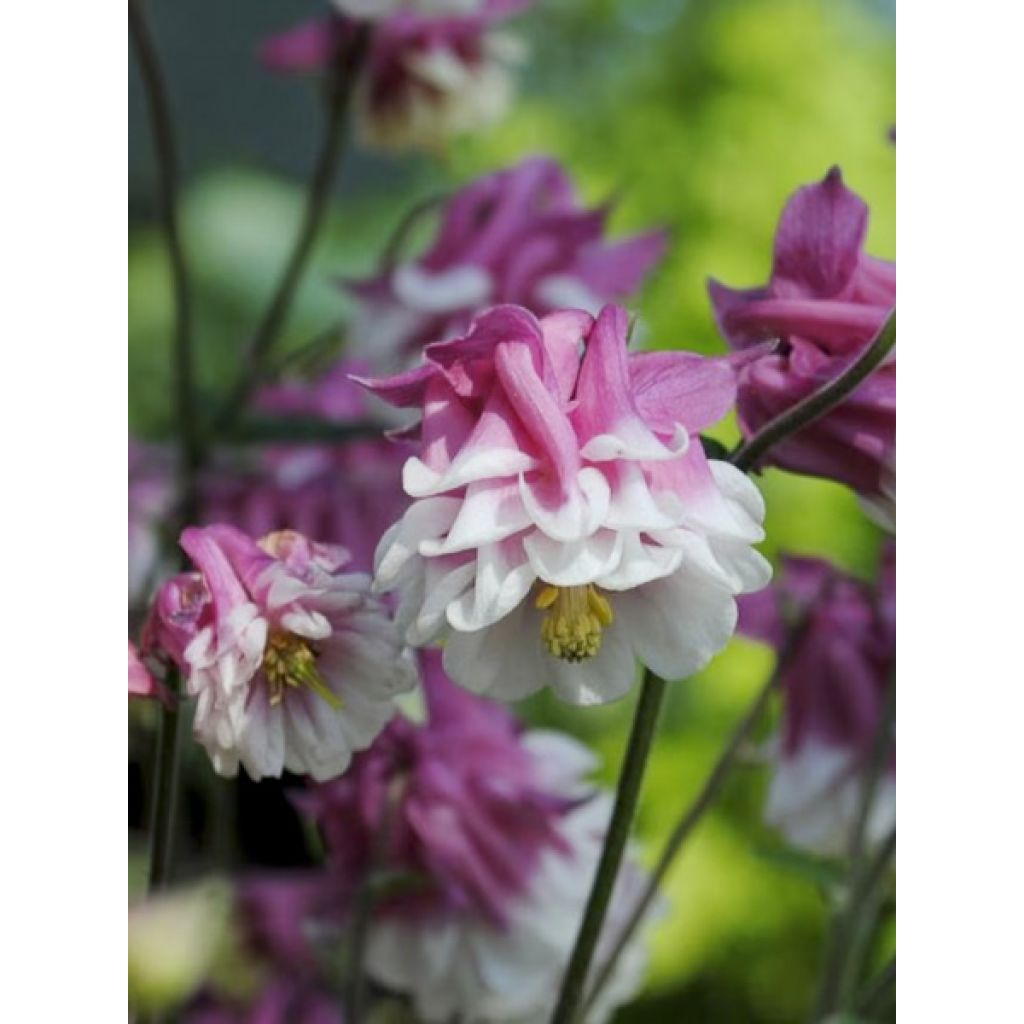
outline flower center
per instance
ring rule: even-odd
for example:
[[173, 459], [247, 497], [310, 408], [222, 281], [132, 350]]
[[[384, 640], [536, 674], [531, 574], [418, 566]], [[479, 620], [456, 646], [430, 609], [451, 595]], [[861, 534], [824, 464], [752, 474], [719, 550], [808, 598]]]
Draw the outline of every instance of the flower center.
[[262, 667], [269, 683], [270, 705], [275, 706], [282, 702], [287, 687], [298, 688], [306, 685], [336, 710], [342, 706], [341, 700], [330, 690], [317, 667], [315, 654], [307, 640], [287, 631], [275, 630], [270, 633], [265, 650]]
[[541, 626], [541, 636], [548, 651], [554, 656], [573, 663], [578, 663], [599, 653], [603, 629], [614, 621], [613, 609], [607, 599], [599, 593], [593, 584], [581, 586], [566, 587], [544, 586], [536, 598], [536, 608], [547, 612]]

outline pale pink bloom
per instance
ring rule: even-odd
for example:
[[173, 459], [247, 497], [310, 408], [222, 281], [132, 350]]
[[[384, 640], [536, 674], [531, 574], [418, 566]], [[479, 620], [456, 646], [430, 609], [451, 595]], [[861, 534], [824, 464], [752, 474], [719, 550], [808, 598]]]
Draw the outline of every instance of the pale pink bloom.
[[[832, 168], [821, 182], [800, 188], [787, 202], [777, 230], [771, 281], [764, 287], [738, 291], [711, 280], [710, 293], [720, 330], [735, 349], [748, 349], [771, 337], [780, 341], [777, 350], [747, 363], [739, 373], [738, 408], [741, 426], [748, 435], [831, 381], [873, 341], [896, 304], [896, 265], [865, 254], [868, 206], [844, 185], [838, 168]], [[894, 530], [895, 500], [896, 366], [894, 355], [838, 407], [774, 447], [767, 461], [787, 470], [836, 480], [855, 489]]]
[[280, 775], [284, 769], [324, 780], [345, 770], [353, 751], [366, 748], [394, 713], [393, 697], [415, 685], [415, 673], [385, 608], [368, 594], [368, 578], [341, 572], [349, 557], [342, 548], [312, 543], [300, 534], [284, 531], [267, 535], [258, 543], [234, 527], [218, 525], [184, 530], [181, 543], [199, 571], [172, 579], [160, 591], [147, 632], [150, 642], [178, 660], [187, 677], [187, 692], [198, 698], [193, 729], [220, 774], [235, 775], [240, 761], [253, 779]]
[[[515, 92], [514, 67], [522, 61], [523, 51], [517, 40], [494, 29], [495, 25], [527, 5], [529, 0], [482, 0], [476, 3], [449, 1], [446, 6], [464, 8], [443, 12], [436, 3], [401, 3], [384, 18], [375, 12], [377, 20], [356, 88], [355, 117], [363, 142], [386, 149], [437, 149], [452, 138], [487, 127], [505, 115]], [[317, 71], [335, 63], [353, 40], [356, 22], [339, 14], [327, 18], [305, 22], [267, 40], [260, 51], [265, 64], [274, 71], [306, 73]], [[361, 15], [369, 14], [366, 4], [359, 3]]]
[[728, 642], [736, 623], [735, 595], [763, 587], [771, 576], [768, 562], [750, 546], [762, 539], [763, 502], [755, 486], [733, 466], [706, 458], [696, 433], [728, 412], [735, 394], [730, 363], [681, 352], [628, 353], [626, 311], [607, 306], [596, 320], [581, 311], [563, 311], [538, 320], [522, 308], [504, 305], [479, 316], [465, 338], [428, 346], [422, 367], [386, 381], [364, 382], [386, 401], [421, 410], [420, 452], [405, 463], [402, 482], [414, 503], [382, 539], [376, 556], [376, 587], [401, 591], [399, 618], [410, 644], [425, 645], [444, 639], [445, 668], [455, 681], [480, 693], [516, 700], [550, 684], [564, 700], [587, 705], [621, 698], [634, 683], [636, 658], [664, 678], [677, 679], [697, 671]]
[[[771, 746], [774, 766], [765, 815], [794, 844], [828, 856], [845, 853], [864, 792], [864, 776], [895, 667], [895, 543], [886, 547], [878, 582], [872, 586], [843, 573], [820, 559], [787, 557], [778, 586], [742, 600], [740, 630], [772, 644], [786, 657], [780, 666], [783, 712], [781, 735]], [[881, 841], [895, 826], [895, 749], [880, 779], [866, 825], [868, 841]]]
[[[328, 868], [342, 896], [356, 892], [374, 866], [411, 882], [378, 902], [369, 932], [365, 966], [373, 981], [410, 998], [418, 1019], [431, 1024], [457, 1020], [472, 1024], [531, 1024], [550, 1016], [596, 867], [611, 809], [611, 798], [585, 781], [597, 763], [592, 753], [570, 737], [551, 731], [522, 732], [506, 710], [454, 687], [445, 677], [435, 651], [423, 655], [428, 720], [418, 725], [398, 715], [370, 750], [357, 756], [347, 776], [316, 788], [301, 800], [319, 824], [328, 853]], [[602, 1001], [587, 1021], [604, 1021], [616, 1005], [633, 997], [647, 964], [642, 941], [629, 943]], [[599, 952], [606, 957], [644, 875], [631, 855], [621, 873]]]
[[596, 315], [604, 303], [623, 299], [638, 289], [665, 252], [665, 233], [653, 231], [610, 242], [605, 235], [609, 206], [588, 208], [582, 203], [567, 172], [553, 159], [536, 157], [475, 180], [454, 194], [444, 205], [437, 233], [428, 248], [416, 259], [389, 266], [377, 275], [349, 286], [359, 300], [358, 312], [349, 334], [353, 345], [368, 356], [403, 368], [409, 358], [417, 358], [425, 344], [465, 334], [473, 317], [488, 306], [506, 302], [523, 306], [539, 316], [564, 308], [579, 308]]

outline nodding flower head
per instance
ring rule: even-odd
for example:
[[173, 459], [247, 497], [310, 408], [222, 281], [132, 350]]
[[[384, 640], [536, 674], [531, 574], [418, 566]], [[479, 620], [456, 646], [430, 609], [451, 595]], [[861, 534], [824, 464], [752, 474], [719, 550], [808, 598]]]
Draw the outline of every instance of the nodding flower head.
[[232, 526], [220, 525], [185, 530], [181, 544], [198, 569], [170, 580], [158, 594], [147, 630], [150, 645], [179, 663], [185, 673], [188, 693], [198, 698], [194, 729], [218, 772], [233, 776], [241, 762], [252, 777], [279, 776], [285, 768], [323, 780], [344, 771], [354, 751], [365, 748], [393, 715], [393, 696], [414, 686], [415, 673], [385, 608], [368, 593], [368, 577], [342, 572], [349, 556], [342, 548], [314, 543], [291, 530], [269, 534], [258, 542]]
[[[764, 287], [737, 291], [712, 280], [709, 290], [720, 330], [734, 348], [742, 350], [766, 339], [779, 339], [777, 350], [747, 363], [739, 373], [738, 408], [742, 428], [749, 434], [829, 382], [866, 348], [883, 327], [896, 302], [896, 265], [868, 256], [863, 250], [868, 218], [867, 204], [845, 186], [838, 168], [832, 168], [821, 182], [800, 188], [785, 206], [777, 231], [771, 281]], [[875, 515], [895, 529], [895, 490], [896, 365], [894, 355], [838, 407], [773, 448], [768, 461], [790, 471], [833, 479], [852, 487], [872, 505]]]
[[443, 638], [445, 668], [456, 682], [482, 693], [515, 700], [549, 683], [566, 701], [595, 704], [623, 696], [633, 684], [635, 657], [665, 678], [679, 678], [698, 670], [728, 641], [736, 622], [735, 594], [763, 587], [771, 573], [767, 563], [750, 545], [762, 539], [763, 504], [755, 486], [728, 463], [707, 460], [695, 433], [728, 412], [735, 395], [731, 363], [681, 352], [627, 353], [627, 316], [620, 307], [606, 306], [596, 320], [582, 311], [561, 311], [539, 320], [520, 307], [502, 306], [482, 314], [463, 338], [428, 346], [424, 365], [395, 378], [363, 383], [395, 405], [420, 409], [419, 454], [406, 461], [402, 482], [414, 503], [382, 539], [376, 555], [376, 586], [402, 593], [398, 617], [410, 643], [422, 646]]

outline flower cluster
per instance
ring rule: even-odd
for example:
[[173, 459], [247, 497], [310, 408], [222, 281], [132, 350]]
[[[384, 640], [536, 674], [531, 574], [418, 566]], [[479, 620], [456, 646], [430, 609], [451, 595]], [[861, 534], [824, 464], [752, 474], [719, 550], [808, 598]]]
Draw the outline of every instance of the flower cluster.
[[[867, 762], [882, 724], [882, 713], [895, 668], [895, 544], [886, 547], [877, 585], [870, 586], [817, 559], [788, 557], [778, 586], [741, 600], [740, 630], [775, 646], [783, 659], [779, 667], [784, 706], [782, 733], [773, 747], [775, 767], [765, 817], [795, 844], [826, 855], [845, 853], [863, 795]], [[866, 826], [867, 839], [877, 842], [889, 834], [895, 823], [895, 745], [878, 785]]]
[[[895, 305], [896, 266], [864, 254], [869, 209], [857, 195], [845, 187], [838, 168], [831, 169], [822, 182], [799, 189], [787, 203], [777, 231], [771, 281], [767, 286], [738, 292], [712, 280], [709, 290], [720, 329], [732, 347], [741, 350], [769, 338], [781, 339], [775, 352], [747, 364], [739, 375], [738, 403], [741, 425], [748, 434], [821, 388], [864, 350], [881, 329]], [[896, 365], [894, 356], [837, 408], [772, 449], [769, 461], [787, 470], [838, 480], [861, 494], [881, 521], [895, 530]]]
[[425, 645], [445, 636], [444, 665], [455, 682], [481, 693], [516, 700], [549, 683], [567, 701], [589, 705], [621, 697], [633, 684], [635, 657], [664, 678], [681, 678], [699, 669], [728, 641], [736, 622], [735, 595], [765, 586], [771, 567], [750, 545], [762, 539], [763, 504], [755, 486], [733, 466], [706, 458], [696, 433], [726, 413], [734, 398], [734, 375], [730, 363], [677, 352], [628, 355], [626, 312], [610, 305], [596, 318], [575, 310], [538, 319], [522, 308], [504, 305], [479, 316], [465, 337], [428, 346], [423, 366], [388, 380], [365, 383], [392, 404], [420, 409], [420, 452], [404, 464], [403, 487], [414, 500], [404, 517], [382, 537], [376, 560], [376, 586], [401, 591], [400, 617], [410, 644]]
[[198, 698], [194, 729], [218, 773], [235, 775], [240, 761], [251, 777], [279, 776], [284, 769], [325, 779], [344, 771], [354, 751], [366, 748], [394, 713], [393, 697], [415, 685], [415, 674], [385, 609], [369, 595], [366, 576], [342, 573], [349, 555], [341, 548], [313, 543], [291, 530], [269, 534], [258, 542], [230, 525], [186, 529], [180, 543], [199, 571], [177, 576], [160, 588], [147, 629], [147, 646], [172, 658], [184, 670], [188, 693]]
[[469, 183], [444, 203], [437, 235], [418, 259], [387, 267], [379, 274], [349, 286], [360, 303], [350, 333], [351, 343], [368, 356], [401, 361], [418, 356], [425, 345], [465, 334], [474, 315], [493, 304], [520, 304], [539, 317], [563, 308], [578, 308], [595, 315], [605, 303], [624, 299], [637, 289], [663, 255], [666, 239], [663, 231], [653, 231], [613, 242], [605, 240], [608, 206], [589, 209], [582, 205], [566, 171], [554, 160], [537, 156]]

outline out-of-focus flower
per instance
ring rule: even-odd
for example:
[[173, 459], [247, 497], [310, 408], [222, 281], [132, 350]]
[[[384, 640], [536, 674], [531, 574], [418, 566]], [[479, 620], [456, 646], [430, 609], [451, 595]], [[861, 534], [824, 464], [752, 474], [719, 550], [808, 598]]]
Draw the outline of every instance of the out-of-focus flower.
[[[475, 14], [487, 5], [487, 0], [331, 0], [333, 7], [341, 13], [351, 17], [369, 20], [379, 20], [388, 18], [400, 12], [414, 13], [424, 17], [433, 16], [465, 16]], [[525, 6], [524, 0], [505, 0], [505, 6], [511, 9]]]
[[[400, 469], [405, 457], [404, 445], [378, 437], [335, 443], [272, 444], [261, 453], [258, 466], [249, 471], [217, 471], [204, 478], [201, 492], [203, 521], [228, 522], [255, 536], [287, 527], [309, 536], [344, 546], [351, 556], [351, 568], [362, 572], [371, 570], [373, 551], [385, 527], [402, 513], [408, 502], [400, 485]], [[364, 391], [352, 382], [349, 374], [366, 372], [368, 364], [345, 360], [310, 382], [291, 380], [263, 389], [254, 400], [257, 410], [284, 418], [295, 416], [314, 418], [336, 425], [363, 423], [369, 418], [369, 403]]]
[[349, 555], [341, 548], [313, 543], [297, 532], [283, 531], [267, 535], [258, 543], [232, 526], [218, 525], [184, 530], [181, 544], [199, 571], [169, 580], [158, 596], [147, 632], [153, 645], [159, 644], [185, 670], [188, 692], [198, 698], [194, 729], [219, 774], [235, 775], [240, 761], [253, 779], [280, 775], [284, 769], [324, 780], [345, 770], [353, 752], [367, 747], [393, 714], [393, 696], [414, 686], [415, 674], [385, 608], [368, 594], [368, 577], [342, 572]]
[[128, 460], [128, 596], [130, 605], [146, 599], [157, 581], [160, 565], [160, 527], [170, 512], [174, 494], [171, 462], [167, 453], [156, 445], [144, 445], [129, 439]]
[[[452, 138], [481, 129], [497, 121], [507, 110], [514, 94], [514, 68], [524, 56], [518, 40], [494, 29], [495, 24], [528, 5], [528, 0], [482, 0], [478, 3], [457, 5], [468, 10], [442, 12], [436, 4], [402, 4], [375, 25], [357, 85], [355, 115], [360, 134], [366, 143], [386, 149], [436, 149]], [[274, 71], [308, 73], [330, 66], [346, 50], [356, 28], [356, 22], [339, 14], [324, 19], [305, 22], [267, 40], [260, 51], [265, 64]]]
[[[797, 845], [828, 856], [845, 852], [863, 795], [865, 766], [872, 749], [895, 666], [895, 543], [886, 548], [878, 583], [874, 588], [817, 559], [788, 557], [778, 586], [741, 600], [741, 630], [786, 652], [779, 672], [784, 704], [782, 731], [774, 745], [775, 766], [766, 807], [766, 819]], [[865, 832], [869, 841], [880, 841], [895, 825], [895, 748], [879, 782]]]
[[128, 909], [128, 985], [130, 1002], [138, 1011], [155, 1012], [166, 1010], [183, 1002], [196, 992], [208, 979], [215, 960], [229, 939], [232, 911], [231, 889], [224, 881], [212, 880], [152, 897]]
[[167, 699], [167, 693], [143, 661], [136, 646], [129, 639], [128, 644], [128, 693], [129, 697], [154, 698], [163, 701]]
[[610, 243], [604, 238], [608, 206], [588, 209], [581, 204], [569, 176], [557, 162], [547, 158], [530, 158], [515, 166], [480, 178], [463, 188], [445, 203], [437, 236], [423, 255], [351, 286], [361, 305], [349, 333], [352, 345], [371, 357], [398, 362], [417, 355], [425, 344], [458, 336], [467, 330], [473, 316], [489, 305], [507, 303], [522, 305], [538, 316], [563, 308], [580, 308], [595, 316], [605, 302], [623, 299], [636, 290], [664, 252], [665, 232], [654, 231]]
[[[734, 348], [743, 349], [769, 338], [780, 338], [780, 346], [774, 353], [749, 362], [739, 374], [738, 407], [742, 429], [749, 434], [832, 380], [872, 342], [896, 304], [896, 265], [868, 256], [863, 250], [868, 218], [868, 206], [844, 185], [838, 168], [831, 169], [822, 182], [799, 189], [787, 203], [777, 231], [771, 281], [764, 287], [739, 292], [711, 280], [710, 293], [720, 330]], [[768, 461], [788, 470], [838, 480], [895, 515], [896, 356], [891, 357], [840, 406], [773, 448]]]
[[[423, 655], [428, 721], [421, 726], [397, 716], [370, 750], [358, 756], [346, 777], [316, 788], [301, 800], [318, 821], [328, 852], [328, 867], [343, 890], [355, 890], [374, 869], [408, 881], [379, 900], [368, 938], [366, 970], [376, 982], [411, 998], [418, 1018], [431, 1023], [456, 1019], [472, 1024], [545, 1020], [554, 1002], [593, 877], [610, 813], [610, 798], [591, 789], [583, 779], [595, 767], [592, 753], [568, 737], [554, 732], [520, 732], [507, 712], [457, 689], [444, 677], [437, 653]], [[589, 1020], [603, 1020], [615, 1005], [631, 996], [643, 975], [645, 956], [641, 943], [631, 943], [603, 1004]], [[634, 861], [626, 861], [598, 956], [607, 953], [642, 877]]]
[[456, 682], [487, 695], [516, 700], [549, 683], [564, 700], [587, 705], [620, 698], [633, 686], [636, 657], [665, 679], [682, 678], [701, 668], [729, 639], [736, 624], [735, 594], [758, 589], [770, 579], [770, 565], [750, 545], [762, 539], [763, 502], [755, 486], [729, 463], [708, 460], [695, 433], [727, 413], [735, 396], [730, 363], [681, 352], [627, 354], [627, 317], [623, 309], [609, 305], [596, 320], [581, 311], [556, 312], [539, 321], [523, 308], [503, 305], [480, 315], [465, 338], [428, 346], [422, 367], [389, 380], [363, 382], [391, 404], [421, 409], [420, 454], [407, 460], [402, 481], [414, 504], [381, 540], [376, 557], [376, 587], [401, 590], [399, 617], [410, 643], [424, 646], [445, 635], [445, 668]]
[[317, 915], [322, 908], [325, 885], [321, 873], [308, 872], [276, 876], [260, 876], [241, 882], [237, 895], [237, 919], [241, 950], [254, 973], [253, 984], [238, 991], [226, 991], [214, 984], [184, 1016], [185, 1024], [342, 1024], [338, 993], [328, 990], [319, 972], [313, 943]]

